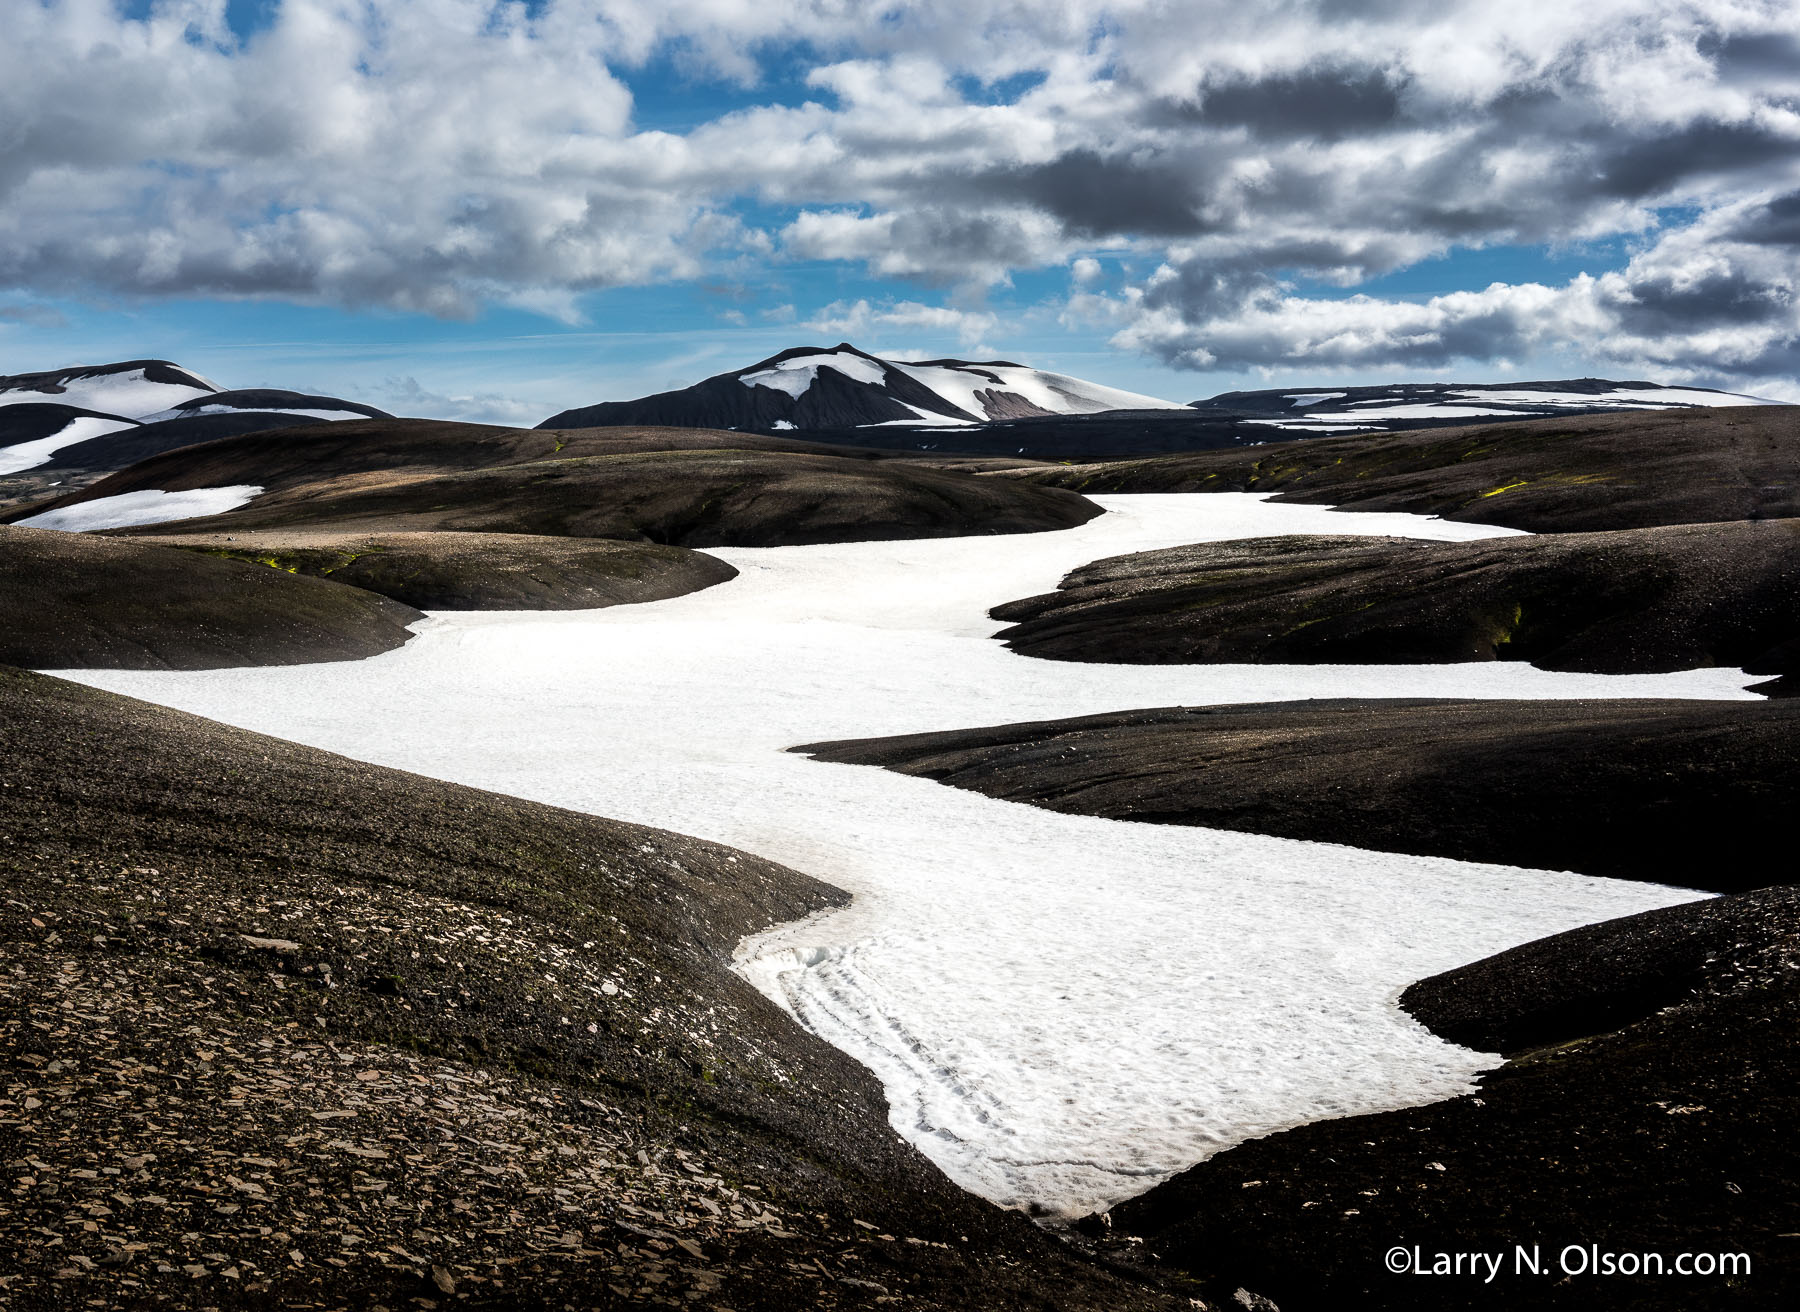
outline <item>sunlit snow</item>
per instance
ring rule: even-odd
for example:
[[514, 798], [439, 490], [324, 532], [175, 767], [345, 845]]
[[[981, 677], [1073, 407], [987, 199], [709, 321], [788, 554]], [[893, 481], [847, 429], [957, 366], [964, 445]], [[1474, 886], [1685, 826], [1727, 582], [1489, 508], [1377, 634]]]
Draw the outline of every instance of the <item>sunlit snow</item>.
[[81, 532], [165, 522], [224, 513], [242, 507], [264, 490], [260, 485], [234, 485], [172, 492], [147, 489], [98, 498], [55, 509], [17, 521], [20, 526]]
[[97, 437], [137, 426], [130, 420], [95, 416], [77, 416], [55, 434], [0, 449], [0, 475], [17, 473], [47, 463], [57, 451]]
[[70, 380], [58, 393], [18, 389], [0, 391], [0, 405], [47, 402], [133, 418], [179, 404], [183, 401], [210, 394], [220, 389], [151, 381], [142, 369]]
[[849, 352], [822, 352], [785, 360], [767, 369], [739, 376], [739, 382], [748, 387], [763, 386], [783, 392], [797, 399], [815, 383], [819, 368], [830, 368], [855, 381], [880, 385], [886, 376], [880, 363]]
[[1312, 1119], [1413, 1104], [1460, 1092], [1495, 1059], [1441, 1043], [1394, 1006], [1408, 982], [1550, 932], [1696, 897], [1678, 889], [1204, 830], [1061, 815], [867, 767], [825, 764], [783, 750], [804, 742], [1053, 718], [1138, 707], [1344, 696], [1748, 698], [1737, 670], [1626, 677], [1549, 673], [1516, 663], [1389, 667], [1088, 665], [1022, 658], [992, 640], [991, 605], [1051, 589], [1068, 569], [1103, 556], [1200, 540], [1306, 532], [1474, 539], [1506, 531], [1395, 514], [1355, 513], [1221, 495], [1095, 497], [1110, 512], [1068, 532], [715, 552], [742, 571], [734, 581], [674, 600], [581, 613], [437, 614], [406, 647], [362, 662], [205, 672], [80, 672], [82, 681], [382, 764], [722, 841], [776, 859], [854, 892], [851, 907], [776, 929], [739, 949], [745, 976], [882, 1078], [895, 1127], [964, 1185], [996, 1201], [1069, 1213], [1115, 1202], [1238, 1140]]

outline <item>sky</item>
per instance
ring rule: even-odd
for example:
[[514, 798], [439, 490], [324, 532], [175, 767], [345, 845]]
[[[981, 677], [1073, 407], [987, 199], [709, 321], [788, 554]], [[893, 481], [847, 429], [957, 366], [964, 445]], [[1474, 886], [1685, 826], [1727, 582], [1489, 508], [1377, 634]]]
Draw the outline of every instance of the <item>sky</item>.
[[1800, 6], [1784, 0], [693, 0], [0, 0], [0, 374], [149, 356], [172, 359], [229, 387], [281, 386], [342, 396], [405, 413], [531, 424], [565, 407], [677, 388], [799, 344], [847, 341], [880, 354], [1017, 360], [1181, 402], [1238, 388], [1599, 376], [1707, 385], [1800, 401]]

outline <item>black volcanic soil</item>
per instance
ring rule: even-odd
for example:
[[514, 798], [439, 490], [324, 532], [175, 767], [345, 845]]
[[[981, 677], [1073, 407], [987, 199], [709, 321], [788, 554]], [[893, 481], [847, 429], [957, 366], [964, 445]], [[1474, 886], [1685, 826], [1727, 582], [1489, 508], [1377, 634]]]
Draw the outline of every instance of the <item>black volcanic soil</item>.
[[1089, 493], [1219, 491], [1279, 493], [1277, 499], [1371, 511], [1405, 511], [1542, 532], [1603, 530], [1800, 515], [1800, 406], [1712, 408], [1544, 419], [1393, 434], [1316, 438], [1262, 447], [1003, 472], [988, 477], [1025, 480]]
[[410, 638], [406, 626], [422, 617], [416, 610], [371, 592], [236, 561], [135, 542], [55, 531], [0, 525], [0, 663], [35, 668], [195, 669], [359, 659], [398, 647]]
[[1054, 659], [1122, 663], [1431, 663], [1512, 659], [1549, 669], [1614, 674], [1663, 672], [1705, 666], [1741, 667], [1754, 674], [1800, 675], [1800, 518], [1448, 543], [1399, 538], [1292, 536], [1208, 543], [1103, 559], [1071, 572], [1055, 592], [995, 607], [993, 617], [1014, 623], [997, 636], [1023, 654]]
[[[1234, 1147], [1111, 1211], [1111, 1235], [1142, 1241], [1126, 1249], [1153, 1268], [1205, 1274], [1205, 1291], [1226, 1306], [1241, 1287], [1271, 1300], [1285, 1312], [1350, 1308], [1785, 1309], [1800, 1303], [1800, 1140], [1792, 1131], [1800, 1109], [1800, 889], [1773, 888], [1724, 900], [1653, 912], [1546, 939], [1416, 985], [1401, 999], [1422, 1021], [1451, 1035], [1489, 1033], [1506, 1044], [1543, 1042], [1484, 1078], [1478, 1094], [1407, 1111], [1315, 1123]], [[1745, 1275], [1569, 1275], [1595, 1247], [1601, 1254], [1749, 1254]], [[1392, 1274], [1385, 1267], [1392, 1248], [1404, 1264], [1416, 1245], [1425, 1267], [1440, 1253], [1499, 1253], [1507, 1259], [1498, 1276]], [[1515, 1245], [1539, 1249], [1546, 1274], [1519, 1273], [1513, 1266]]]
[[741, 935], [843, 901], [842, 893], [779, 866], [715, 845], [381, 769], [39, 676], [0, 670], [0, 1025], [7, 1174], [0, 1273], [10, 1308], [272, 1307], [709, 1308], [1163, 1309], [1177, 1302], [1103, 1273], [1027, 1223], [959, 1191], [891, 1131], [879, 1083], [854, 1061], [807, 1034], [728, 969]]
[[181, 522], [184, 533], [317, 529], [366, 533], [445, 530], [614, 538], [683, 546], [776, 545], [1037, 531], [1072, 527], [1100, 512], [1090, 502], [1073, 494], [878, 457], [875, 452], [823, 453], [817, 446], [730, 434], [648, 429], [555, 431], [515, 430], [425, 421], [370, 420], [230, 439], [154, 457], [63, 500], [12, 512], [16, 517], [64, 504], [151, 487], [173, 490], [247, 483], [268, 489], [249, 506], [226, 515]]
[[369, 535], [322, 532], [167, 535], [135, 539], [346, 584], [391, 598], [420, 610], [572, 610], [659, 600], [689, 593], [734, 578], [738, 570], [714, 557], [688, 549], [635, 542], [506, 534], [443, 532]]
[[822, 760], [874, 765], [1046, 809], [1126, 820], [1195, 825], [1387, 850], [1732, 891], [1782, 882], [1792, 876], [1787, 825], [1800, 799], [1800, 703], [1671, 701], [1398, 701], [1345, 700], [1143, 710], [1044, 722], [797, 747]]

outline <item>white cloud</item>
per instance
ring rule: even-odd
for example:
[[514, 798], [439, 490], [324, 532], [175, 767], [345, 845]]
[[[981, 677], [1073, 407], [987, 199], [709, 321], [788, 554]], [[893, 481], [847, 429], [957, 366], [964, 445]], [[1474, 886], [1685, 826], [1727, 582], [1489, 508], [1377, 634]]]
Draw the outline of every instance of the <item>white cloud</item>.
[[[1439, 351], [1506, 342], [1533, 291], [1469, 290], [1439, 304], [1295, 297], [1278, 280], [1357, 284], [1457, 248], [1648, 235], [1693, 278], [1710, 258], [1769, 290], [1789, 286], [1798, 245], [1730, 243], [1722, 218], [1800, 187], [1800, 10], [1782, 0], [1514, 0], [1297, 0], [1271, 7], [1216, 0], [894, 0], [873, 23], [867, 6], [840, 0], [552, 0], [532, 8], [483, 0], [283, 0], [270, 27], [241, 46], [224, 27], [222, 0], [163, 0], [139, 23], [94, 0], [12, 5], [0, 58], [0, 292], [19, 305], [54, 296], [251, 296], [461, 316], [500, 302], [575, 322], [584, 292], [793, 260], [836, 262], [972, 297], [1027, 270], [1067, 266], [1076, 289], [1066, 316], [1114, 315], [1129, 342], [1170, 361], [1289, 362], [1301, 351], [1406, 361]], [[1651, 294], [1669, 268], [1646, 264], [1619, 288], [1596, 278], [1596, 310], [1646, 360], [1683, 358], [1722, 369], [1771, 368], [1775, 329], [1702, 323], [1708, 297]], [[654, 57], [753, 98], [776, 63], [800, 63], [807, 102], [742, 107], [680, 132], [647, 130], [626, 81]], [[1161, 261], [1172, 273], [1096, 298], [1095, 251]], [[1554, 288], [1559, 324], [1588, 293]]]
[[816, 332], [847, 337], [865, 333], [873, 329], [909, 330], [934, 337], [953, 336], [964, 346], [974, 346], [999, 325], [998, 316], [987, 311], [966, 311], [909, 301], [872, 305], [866, 298], [853, 302], [839, 301], [825, 307], [803, 325]]

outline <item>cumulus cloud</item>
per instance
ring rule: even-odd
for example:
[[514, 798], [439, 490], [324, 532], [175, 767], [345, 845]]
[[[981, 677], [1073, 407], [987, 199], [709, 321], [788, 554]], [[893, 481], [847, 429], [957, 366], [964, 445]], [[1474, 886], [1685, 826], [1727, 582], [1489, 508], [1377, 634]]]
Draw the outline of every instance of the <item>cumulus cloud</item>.
[[1457, 361], [1506, 361], [1549, 348], [1568, 351], [1636, 373], [1653, 372], [1689, 381], [1749, 383], [1786, 396], [1800, 373], [1800, 270], [1783, 243], [1757, 239], [1786, 221], [1787, 197], [1735, 205], [1666, 235], [1633, 257], [1623, 270], [1576, 277], [1559, 286], [1498, 283], [1412, 302], [1358, 295], [1334, 298], [1298, 296], [1255, 274], [1225, 296], [1186, 269], [1164, 266], [1142, 286], [1115, 297], [1089, 296], [1071, 301], [1072, 312], [1121, 325], [1114, 341], [1181, 367], [1439, 368]]
[[954, 335], [964, 347], [974, 347], [998, 325], [998, 316], [988, 311], [967, 311], [909, 301], [873, 305], [865, 298], [854, 302], [838, 301], [827, 306], [804, 325], [815, 332], [846, 337], [864, 333], [875, 328], [919, 331], [939, 335]]
[[[457, 316], [495, 302], [575, 321], [585, 293], [616, 285], [704, 279], [748, 265], [825, 260], [951, 292], [960, 304], [1031, 269], [1070, 268], [1069, 320], [1108, 320], [1123, 344], [1193, 367], [1498, 359], [1566, 339], [1589, 355], [1699, 371], [1792, 370], [1792, 276], [1800, 251], [1800, 14], [1787, 0], [1302, 0], [1253, 7], [1234, 0], [890, 0], [880, 8], [831, 0], [281, 0], [269, 28], [242, 42], [226, 27], [223, 0], [159, 0], [137, 21], [96, 0], [13, 5], [0, 55], [0, 287], [18, 295], [252, 296]], [[1471, 287], [1424, 301], [1300, 294], [1295, 286], [1343, 287], [1459, 249], [1623, 237], [1640, 243], [1628, 267], [1552, 286]], [[732, 110], [677, 132], [645, 127], [629, 81], [657, 58], [735, 89]], [[1158, 272], [1102, 297], [1085, 261], [1104, 249]], [[755, 102], [776, 65], [788, 89]]]

